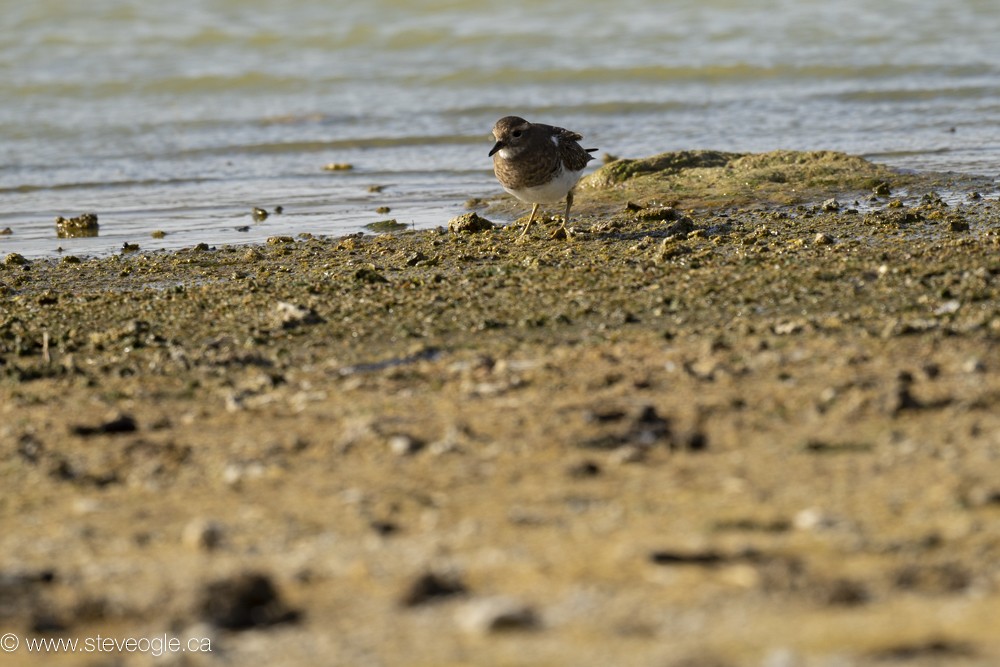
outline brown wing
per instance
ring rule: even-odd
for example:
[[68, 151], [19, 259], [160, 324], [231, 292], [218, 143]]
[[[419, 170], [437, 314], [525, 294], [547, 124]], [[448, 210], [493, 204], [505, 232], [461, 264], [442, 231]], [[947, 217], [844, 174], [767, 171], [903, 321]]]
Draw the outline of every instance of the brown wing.
[[553, 127], [553, 134], [558, 137], [559, 142], [558, 144], [561, 157], [566, 168], [572, 171], [579, 171], [585, 168], [588, 162], [594, 158], [588, 153], [598, 149], [583, 149], [577, 142], [582, 140], [582, 135], [566, 129]]

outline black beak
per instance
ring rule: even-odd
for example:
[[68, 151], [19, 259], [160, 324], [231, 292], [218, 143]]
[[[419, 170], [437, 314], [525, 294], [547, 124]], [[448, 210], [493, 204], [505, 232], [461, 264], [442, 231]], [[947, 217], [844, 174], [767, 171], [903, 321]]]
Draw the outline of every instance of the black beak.
[[488, 155], [492, 156], [506, 146], [501, 141], [497, 141], [496, 143], [490, 151]]

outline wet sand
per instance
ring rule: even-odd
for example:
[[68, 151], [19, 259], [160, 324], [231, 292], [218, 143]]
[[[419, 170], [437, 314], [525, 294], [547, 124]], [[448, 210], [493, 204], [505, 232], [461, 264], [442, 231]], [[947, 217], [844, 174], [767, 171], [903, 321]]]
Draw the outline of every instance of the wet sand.
[[[178, 252], [0, 263], [0, 518], [0, 631], [22, 635], [208, 638], [212, 651], [154, 658], [138, 653], [17, 655], [18, 664], [525, 665], [995, 665], [1000, 653], [1000, 203], [991, 180], [950, 174], [901, 174], [839, 153], [682, 153], [608, 164], [579, 187], [572, 240], [550, 240], [543, 224], [521, 245], [514, 225], [469, 232], [438, 230], [334, 239], [276, 237], [261, 247], [197, 247]], [[486, 220], [527, 212], [510, 199], [470, 204]]]

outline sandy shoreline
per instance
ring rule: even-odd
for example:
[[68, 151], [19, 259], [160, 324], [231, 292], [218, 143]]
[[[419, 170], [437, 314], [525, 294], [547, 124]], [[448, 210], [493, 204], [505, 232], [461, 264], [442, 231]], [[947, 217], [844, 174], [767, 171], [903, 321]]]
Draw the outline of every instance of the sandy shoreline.
[[[466, 234], [441, 230], [333, 239], [275, 237], [267, 245], [27, 262], [8, 257], [0, 266], [0, 479], [7, 490], [0, 505], [0, 632], [70, 637], [163, 635], [212, 638], [212, 652], [171, 655], [165, 664], [655, 665], [993, 665], [1000, 657], [995, 623], [1000, 608], [1000, 205], [989, 180], [951, 175], [903, 175], [837, 153], [685, 153], [607, 165], [580, 188], [575, 239], [551, 242], [540, 229], [523, 245], [511, 227]], [[20, 650], [22, 664], [80, 664], [80, 654], [35, 657]], [[148, 664], [148, 655], [117, 655], [92, 664]], [[477, 212], [487, 218], [517, 210], [501, 201]]]

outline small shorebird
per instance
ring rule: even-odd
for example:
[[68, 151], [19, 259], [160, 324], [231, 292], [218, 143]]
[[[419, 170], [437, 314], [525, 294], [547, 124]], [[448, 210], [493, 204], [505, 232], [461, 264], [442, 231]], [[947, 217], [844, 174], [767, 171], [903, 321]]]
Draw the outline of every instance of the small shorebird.
[[567, 227], [573, 200], [573, 189], [596, 148], [584, 149], [577, 143], [583, 137], [572, 131], [544, 124], [531, 123], [517, 116], [506, 116], [495, 123], [492, 132], [496, 142], [489, 154], [493, 158], [495, 175], [504, 189], [521, 201], [532, 204], [532, 210], [527, 223], [518, 240], [526, 235], [534, 219], [540, 204], [556, 202], [566, 197], [566, 208], [562, 227], [553, 234], [553, 238], [570, 236]]

